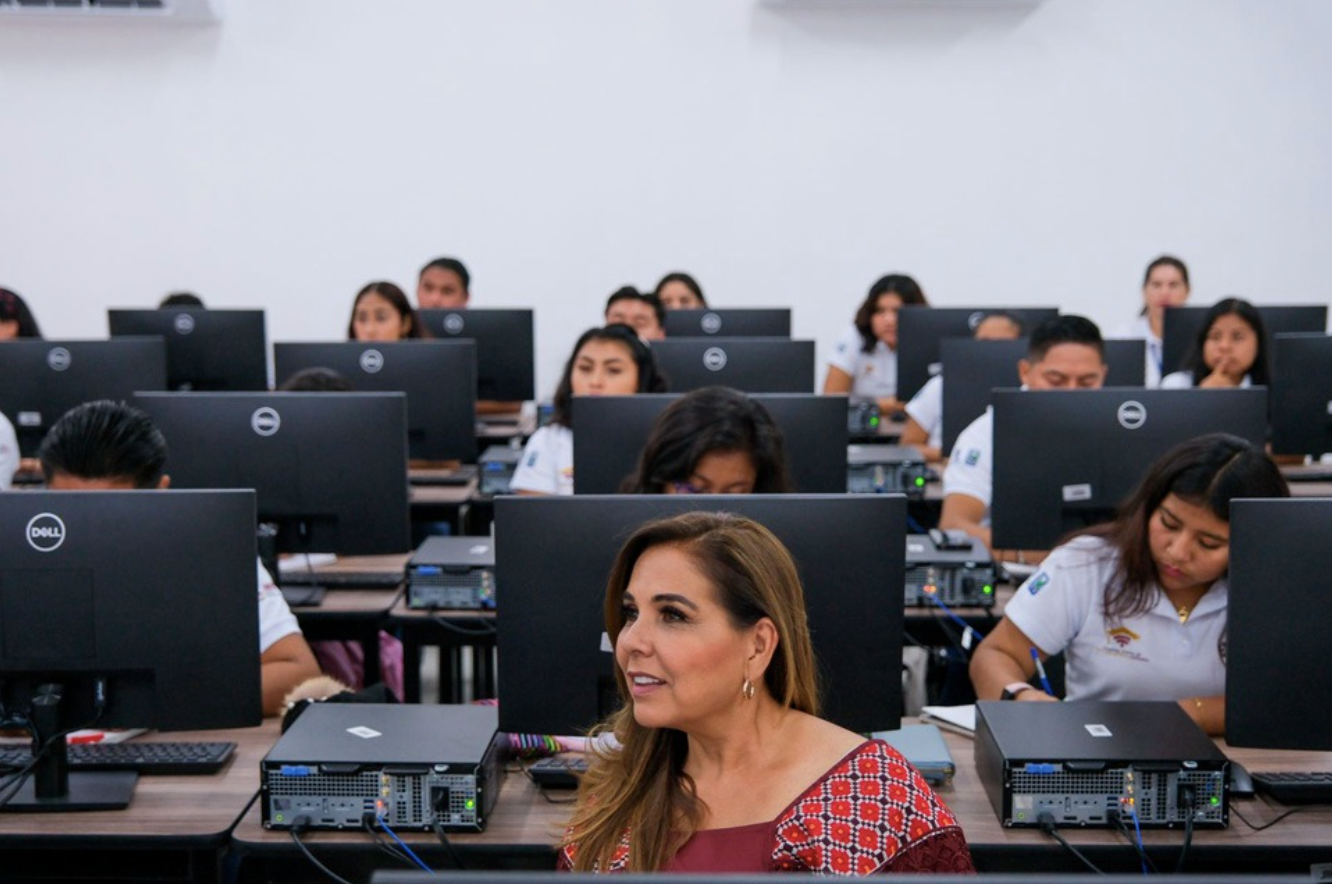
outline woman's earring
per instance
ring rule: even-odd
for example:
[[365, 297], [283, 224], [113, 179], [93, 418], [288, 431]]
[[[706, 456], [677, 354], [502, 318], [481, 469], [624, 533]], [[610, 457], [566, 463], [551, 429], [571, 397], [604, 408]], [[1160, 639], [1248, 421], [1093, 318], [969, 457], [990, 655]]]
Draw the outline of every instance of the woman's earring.
[[754, 698], [756, 689], [754, 683], [746, 676], [742, 685], [742, 695], [745, 700], [751, 700]]

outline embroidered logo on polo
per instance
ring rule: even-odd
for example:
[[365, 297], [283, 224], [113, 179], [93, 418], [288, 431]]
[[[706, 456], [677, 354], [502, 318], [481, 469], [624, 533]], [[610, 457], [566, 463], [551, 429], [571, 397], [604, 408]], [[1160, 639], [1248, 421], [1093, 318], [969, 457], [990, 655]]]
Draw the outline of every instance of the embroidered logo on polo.
[[964, 461], [967, 466], [976, 466], [981, 456], [981, 451], [975, 447], [967, 451], [965, 456]]
[[1032, 577], [1027, 586], [1028, 593], [1033, 596], [1039, 593], [1050, 581], [1050, 575], [1046, 572], [1042, 571]]
[[1121, 626], [1106, 629], [1106, 642], [1101, 651], [1109, 655], [1131, 660], [1146, 661], [1147, 657], [1139, 650], [1140, 635], [1127, 627]]

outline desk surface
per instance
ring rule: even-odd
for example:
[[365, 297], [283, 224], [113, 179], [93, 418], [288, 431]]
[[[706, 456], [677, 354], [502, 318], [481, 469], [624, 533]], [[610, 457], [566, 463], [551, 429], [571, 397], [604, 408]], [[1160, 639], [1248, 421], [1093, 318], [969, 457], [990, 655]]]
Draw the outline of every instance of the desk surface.
[[175, 847], [220, 847], [257, 793], [259, 762], [279, 735], [279, 720], [267, 719], [261, 726], [247, 729], [191, 732], [152, 733], [137, 739], [161, 741], [235, 741], [238, 746], [227, 768], [213, 776], [140, 776], [131, 804], [127, 810], [71, 813], [0, 813], [0, 846], [36, 847], [43, 842], [57, 842], [60, 848], [90, 847], [114, 838], [116, 847], [159, 846], [166, 842]]

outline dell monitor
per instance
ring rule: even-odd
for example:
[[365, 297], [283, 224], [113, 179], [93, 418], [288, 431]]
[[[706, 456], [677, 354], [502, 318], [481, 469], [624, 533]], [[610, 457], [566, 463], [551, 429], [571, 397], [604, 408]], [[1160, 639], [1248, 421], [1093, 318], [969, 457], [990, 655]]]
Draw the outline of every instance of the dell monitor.
[[787, 308], [705, 308], [695, 309], [667, 310], [664, 328], [667, 338], [704, 337], [770, 337], [789, 338], [791, 333], [791, 310]]
[[1332, 548], [1326, 541], [1332, 522], [1332, 499], [1301, 498], [1260, 500], [1242, 499], [1231, 502], [1225, 723], [1227, 741], [1231, 746], [1332, 751], [1332, 656], [1328, 652], [1328, 623], [1332, 621], [1332, 594], [1327, 592], [1328, 573], [1332, 573]]
[[3, 810], [96, 810], [126, 806], [137, 775], [69, 772], [65, 764], [65, 731], [86, 727], [152, 727], [169, 731], [253, 726], [262, 720], [256, 580], [255, 495], [250, 491], [33, 491], [0, 495], [0, 696], [5, 714], [30, 720], [38, 733], [35, 763]]
[[1316, 457], [1332, 451], [1332, 335], [1310, 334], [1275, 334], [1272, 350], [1272, 374], [1270, 392], [1272, 431], [1272, 451], [1277, 454], [1308, 454]]
[[994, 391], [992, 531], [994, 546], [1007, 549], [1050, 549], [1068, 531], [1108, 520], [1159, 457], [1178, 444], [1206, 433], [1224, 432], [1239, 436], [1262, 448], [1266, 437], [1267, 389], [1166, 389], [1105, 388], [1096, 390]]
[[[959, 434], [989, 406], [991, 390], [997, 387], [1011, 387], [1019, 384], [1018, 362], [1027, 357], [1028, 343], [1027, 339], [979, 341], [961, 338], [940, 341], [944, 380], [943, 399], [942, 451], [950, 452]], [[1108, 370], [1104, 386], [1125, 387], [1143, 387], [1145, 374], [1145, 343], [1140, 339], [1104, 340], [1105, 359]]]
[[[620, 491], [622, 481], [636, 472], [640, 455], [658, 415], [682, 394], [640, 394], [629, 396], [575, 398], [571, 411], [574, 436], [574, 485], [576, 494], [614, 494]], [[843, 493], [847, 487], [846, 444], [843, 429], [847, 407], [845, 397], [808, 394], [753, 394], [749, 397], [767, 410], [782, 433], [793, 491], [804, 493]]]
[[624, 541], [644, 522], [697, 510], [735, 512], [764, 524], [791, 550], [803, 585], [825, 718], [859, 733], [899, 727], [903, 701], [901, 681], [906, 504], [902, 495], [838, 495], [805, 495], [500, 497], [495, 501], [496, 581], [504, 589], [496, 611], [500, 729], [511, 733], [580, 734], [618, 706], [613, 675], [613, 655], [605, 650], [603, 600], [610, 568]]
[[426, 329], [437, 340], [473, 340], [476, 346], [477, 400], [516, 402], [535, 399], [535, 365], [533, 309], [473, 309], [455, 310], [421, 310], [418, 315]]
[[[1166, 307], [1163, 320], [1162, 353], [1163, 375], [1182, 370], [1210, 308], [1201, 306]], [[1284, 306], [1255, 304], [1263, 320], [1269, 344], [1273, 335], [1284, 333], [1322, 333], [1327, 331], [1327, 305], [1306, 305]]]
[[814, 393], [815, 359], [813, 341], [778, 338], [746, 338], [720, 337], [653, 341], [651, 347], [658, 369], [666, 378], [670, 390], [683, 392], [714, 385], [728, 386], [749, 393]]
[[276, 524], [276, 545], [279, 552], [328, 552], [347, 555], [393, 554], [411, 549], [408, 502], [406, 397], [400, 393], [319, 393], [164, 393], [139, 395], [135, 400], [163, 434], [168, 446], [167, 472], [174, 488], [255, 488], [259, 522]]
[[906, 403], [939, 369], [941, 341], [948, 338], [972, 338], [975, 330], [986, 314], [996, 312], [1011, 313], [1022, 321], [1025, 333], [1030, 334], [1039, 323], [1058, 315], [1058, 309], [1053, 307], [1005, 308], [939, 308], [920, 305], [909, 305], [898, 311], [897, 382], [897, 398]]
[[267, 346], [264, 311], [193, 308], [161, 308], [157, 309], [108, 309], [110, 336], [159, 336], [165, 341], [167, 358], [167, 390], [202, 390], [262, 391], [268, 389]]
[[332, 369], [347, 379], [354, 390], [366, 392], [403, 392], [407, 395], [409, 452], [412, 459], [435, 461], [457, 460], [470, 463], [476, 461], [476, 396], [475, 345], [471, 340], [449, 341], [406, 341], [383, 343], [350, 342], [326, 343], [279, 343], [274, 346], [275, 375], [280, 386], [300, 370], [319, 367]]
[[0, 410], [14, 424], [22, 457], [35, 457], [45, 433], [66, 411], [85, 402], [103, 399], [126, 400], [139, 390], [159, 391], [167, 389], [166, 345], [158, 338], [125, 338], [106, 341], [55, 341], [35, 339], [21, 339], [5, 342], [0, 347]]

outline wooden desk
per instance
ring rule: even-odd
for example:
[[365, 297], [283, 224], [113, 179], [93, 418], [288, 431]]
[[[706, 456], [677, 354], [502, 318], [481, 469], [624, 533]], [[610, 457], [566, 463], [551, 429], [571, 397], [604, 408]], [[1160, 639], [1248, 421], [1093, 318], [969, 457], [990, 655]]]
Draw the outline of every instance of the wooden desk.
[[411, 519], [414, 526], [432, 522], [447, 522], [455, 533], [462, 533], [469, 503], [477, 491], [478, 481], [474, 478], [463, 485], [411, 485], [409, 491]]
[[0, 814], [0, 879], [74, 877], [89, 879], [216, 881], [220, 879], [220, 860], [233, 828], [258, 793], [258, 764], [276, 738], [279, 727], [277, 719], [269, 719], [260, 727], [237, 730], [145, 734], [140, 740], [234, 741], [239, 745], [227, 768], [213, 776], [140, 776], [130, 807], [125, 810], [78, 813]]
[[[440, 703], [459, 703], [469, 699], [492, 698], [497, 695], [495, 650], [496, 646], [494, 610], [450, 610], [428, 611], [408, 608], [405, 595], [396, 601], [389, 614], [388, 623], [398, 634], [403, 642], [405, 666], [404, 693], [406, 702], [419, 702], [421, 694], [420, 673], [421, 649], [427, 646], [440, 647]], [[470, 697], [464, 697], [461, 660], [465, 648], [472, 654], [473, 677]]]

